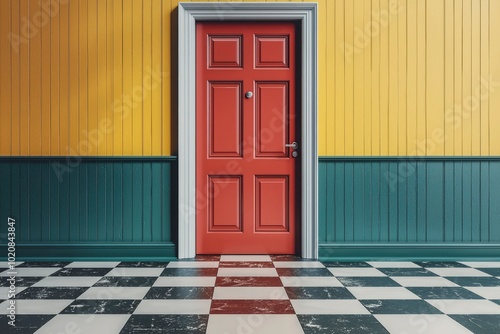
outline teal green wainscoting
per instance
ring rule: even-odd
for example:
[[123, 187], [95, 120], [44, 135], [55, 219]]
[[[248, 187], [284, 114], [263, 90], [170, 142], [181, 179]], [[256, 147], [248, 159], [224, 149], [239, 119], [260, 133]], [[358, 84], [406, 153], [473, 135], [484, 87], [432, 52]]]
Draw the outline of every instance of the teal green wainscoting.
[[322, 259], [386, 259], [394, 258], [417, 259], [500, 258], [500, 157], [362, 157], [319, 157], [319, 254]]
[[6, 241], [8, 216], [16, 220], [16, 260], [70, 260], [74, 259], [160, 260], [176, 258], [177, 220], [176, 216], [177, 182], [177, 162], [175, 157], [0, 157], [0, 220], [1, 248], [5, 257], [7, 253]]

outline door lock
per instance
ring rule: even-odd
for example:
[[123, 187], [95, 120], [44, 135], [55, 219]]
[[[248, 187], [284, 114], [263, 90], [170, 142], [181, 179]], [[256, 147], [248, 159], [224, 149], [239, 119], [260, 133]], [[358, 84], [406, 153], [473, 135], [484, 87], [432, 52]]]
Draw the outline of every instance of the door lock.
[[285, 144], [285, 147], [294, 149], [294, 150], [298, 149], [298, 143], [295, 141], [289, 144]]
[[245, 93], [245, 97], [248, 99], [250, 99], [253, 95], [254, 94], [250, 91], [248, 91]]

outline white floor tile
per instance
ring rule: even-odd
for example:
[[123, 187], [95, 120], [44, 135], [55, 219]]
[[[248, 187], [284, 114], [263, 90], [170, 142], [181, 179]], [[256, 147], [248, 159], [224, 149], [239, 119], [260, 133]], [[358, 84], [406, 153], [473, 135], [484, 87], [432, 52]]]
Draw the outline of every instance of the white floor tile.
[[260, 299], [264, 300], [273, 299], [288, 299], [288, 296], [284, 288], [280, 287], [215, 287], [213, 297], [213, 299]]
[[333, 277], [301, 277], [295, 276], [297, 277], [280, 277], [284, 287], [343, 287], [343, 285], [337, 278]]
[[134, 312], [134, 314], [209, 314], [211, 302], [211, 300], [207, 299], [201, 300], [143, 300], [138, 306]]
[[95, 333], [118, 334], [121, 330], [131, 315], [93, 315], [81, 314], [76, 315], [64, 314], [56, 316], [34, 333], [39, 334], [71, 333]]
[[35, 287], [89, 287], [95, 284], [102, 277], [69, 277], [55, 276], [53, 277], [48, 277], [44, 278], [33, 285]]
[[[57, 314], [67, 307], [74, 300], [53, 300], [35, 299], [31, 300], [25, 299], [18, 299], [15, 304], [16, 310], [16, 315], [31, 314]], [[0, 314], [7, 314], [7, 308], [9, 305], [9, 299], [0, 304]]]
[[390, 277], [395, 281], [401, 285], [405, 287], [458, 287], [458, 285], [444, 278], [440, 277], [415, 277]]
[[246, 314], [229, 315], [223, 314], [225, 315], [216, 314], [209, 317], [206, 334], [242, 333], [265, 334], [287, 333], [288, 334], [302, 334], [304, 333], [296, 315], [256, 314], [244, 315]]
[[177, 262], [170, 262], [167, 266], [167, 268], [218, 268], [220, 262], [216, 261], [179, 261]]
[[473, 268], [427, 268], [427, 270], [444, 277], [475, 277], [473, 276], [482, 277], [492, 276]]
[[426, 300], [427, 302], [446, 314], [500, 314], [500, 305], [494, 303], [488, 300], [467, 300], [445, 299], [436, 299], [432, 300]]
[[[23, 267], [21, 268], [16, 268], [12, 271], [16, 272], [15, 276], [19, 277], [23, 276], [24, 277], [41, 277], [48, 276], [56, 272], [62, 268], [57, 268], [35, 267], [31, 268]], [[9, 271], [5, 271], [1, 273], [0, 272], [0, 277], [5, 277], [10, 276]]]
[[[10, 268], [9, 262], [5, 261], [0, 261], [0, 269], [5, 269]], [[15, 266], [17, 266], [25, 262], [21, 261], [18, 261], [20, 262], [14, 262]]]
[[[0, 299], [7, 299], [8, 297], [8, 292], [9, 294], [10, 287], [0, 287]], [[16, 286], [14, 291], [15, 295], [19, 294], [21, 292], [27, 288], [28, 287], [18, 287]]]
[[369, 261], [371, 262], [367, 262], [367, 263], [376, 268], [420, 268], [422, 267], [412, 262], [406, 261]]
[[324, 266], [321, 262], [313, 261], [275, 261], [274, 264], [275, 268], [324, 268]]
[[64, 267], [67, 268], [113, 268], [117, 266], [120, 262], [118, 261], [75, 261]]
[[355, 268], [339, 267], [336, 267], [327, 269], [334, 275], [338, 277], [377, 277], [388, 276], [386, 275], [375, 268]]
[[215, 286], [216, 277], [159, 277], [152, 286], [168, 287], [185, 286], [191, 286], [195, 287], [206, 286], [212, 287]]
[[420, 299], [419, 297], [410, 291], [405, 288], [401, 287], [348, 287], [347, 289], [358, 299], [392, 299], [390, 300], [399, 299], [405, 300], [410, 299]]
[[500, 300], [500, 287], [467, 287], [465, 288], [473, 292], [486, 299], [495, 300]]
[[298, 314], [370, 314], [368, 310], [357, 300], [301, 300], [297, 299], [295, 300], [291, 300], [292, 305], [297, 315]]
[[150, 288], [148, 287], [91, 287], [76, 299], [97, 299], [101, 300], [114, 299], [130, 299], [139, 300], [143, 299], [146, 294]]
[[267, 262], [271, 261], [271, 259], [269, 255], [221, 255], [220, 261], [231, 261], [252, 262]]
[[258, 276], [262, 277], [264, 276], [268, 277], [273, 276], [279, 276], [275, 268], [219, 268], [217, 276], [232, 276], [236, 277], [247, 276]]
[[474, 261], [471, 262], [465, 261], [461, 262], [459, 262], [467, 266], [474, 268], [500, 268], [500, 262], [496, 261], [488, 261], [484, 262]]
[[392, 334], [443, 334], [447, 333], [460, 334], [468, 334], [473, 333], [446, 315], [436, 314], [392, 315], [375, 315], [376, 319]]
[[121, 268], [116, 268], [112, 269], [109, 273], [106, 274], [106, 276], [130, 276], [141, 277], [145, 276], [150, 277], [158, 276], [163, 272], [164, 268], [135, 268], [119, 267]]

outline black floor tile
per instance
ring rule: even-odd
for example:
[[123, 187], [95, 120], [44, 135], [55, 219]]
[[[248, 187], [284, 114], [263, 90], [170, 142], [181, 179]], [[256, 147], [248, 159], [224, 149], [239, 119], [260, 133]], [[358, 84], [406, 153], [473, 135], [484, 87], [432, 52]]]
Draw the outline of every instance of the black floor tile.
[[344, 285], [348, 287], [397, 287], [402, 286], [396, 282], [389, 277], [337, 277], [338, 280]]
[[177, 276], [216, 276], [218, 271], [218, 268], [166, 268], [161, 274], [161, 276], [168, 276], [172, 277]]
[[476, 269], [493, 276], [500, 277], [500, 268], [476, 268]]
[[15, 322], [15, 327], [9, 325], [6, 316], [2, 316], [0, 323], [0, 333], [12, 333], [29, 334], [34, 333], [47, 322], [55, 316], [53, 315], [16, 315]]
[[499, 333], [500, 325], [500, 315], [448, 315], [453, 319], [468, 329], [472, 332], [476, 334], [493, 334]]
[[423, 299], [485, 299], [480, 296], [462, 287], [408, 287], [407, 289], [414, 293], [419, 297]]
[[322, 262], [325, 267], [368, 267], [372, 267], [371, 265], [365, 262]]
[[206, 332], [208, 320], [208, 315], [153, 315], [155, 316], [147, 315], [132, 315], [129, 319], [120, 333], [121, 334], [153, 333], [190, 333], [194, 334], [199, 333], [201, 334]]
[[[30, 277], [24, 276], [26, 277], [20, 276], [16, 276], [15, 285], [17, 287], [29, 287], [41, 280], [45, 278], [46, 277]], [[9, 287], [11, 282], [7, 281], [6, 277], [2, 277], [0, 285], [2, 287]]]
[[87, 300], [82, 299], [80, 300], [76, 300], [63, 310], [60, 314], [132, 314], [140, 302], [140, 300]]
[[60, 267], [62, 268], [70, 264], [72, 262], [25, 262], [17, 266], [18, 267]]
[[426, 268], [444, 268], [442, 267], [451, 268], [457, 268], [464, 267], [468, 268], [468, 266], [458, 262], [447, 262], [427, 261], [423, 261], [419, 262], [413, 262], [416, 264]]
[[117, 276], [108, 276], [102, 278], [92, 286], [97, 287], [151, 287], [157, 279], [157, 277], [139, 277]]
[[499, 279], [495, 277], [446, 277], [446, 279], [457, 284], [461, 286], [470, 287], [493, 287], [500, 286], [500, 279]]
[[490, 300], [493, 302], [499, 305], [500, 305], [500, 300]]
[[347, 288], [339, 287], [286, 287], [285, 289], [290, 299], [356, 299], [350, 292]]
[[298, 276], [311, 277], [315, 277], [322, 276], [320, 277], [334, 276], [328, 269], [324, 268], [277, 268], [277, 273], [278, 271], [279, 276]]
[[87, 287], [30, 287], [17, 294], [16, 297], [18, 299], [75, 299], [88, 289]]
[[87, 276], [85, 277], [94, 276], [104, 276], [112, 270], [114, 268], [64, 268], [60, 270], [49, 276]]
[[323, 334], [350, 333], [355, 334], [359, 333], [374, 334], [385, 334], [390, 333], [371, 315], [299, 315], [297, 316], [305, 334]]
[[153, 268], [166, 268], [169, 262], [121, 262], [121, 263], [116, 266], [119, 267], [125, 267], [132, 268], [136, 267]]
[[213, 295], [214, 287], [152, 287], [148, 292], [144, 298], [145, 299], [211, 299]]
[[443, 314], [438, 309], [423, 300], [359, 300], [372, 314]]
[[439, 276], [432, 272], [427, 270], [424, 268], [378, 268], [378, 270], [389, 276], [395, 276], [393, 277], [404, 276]]

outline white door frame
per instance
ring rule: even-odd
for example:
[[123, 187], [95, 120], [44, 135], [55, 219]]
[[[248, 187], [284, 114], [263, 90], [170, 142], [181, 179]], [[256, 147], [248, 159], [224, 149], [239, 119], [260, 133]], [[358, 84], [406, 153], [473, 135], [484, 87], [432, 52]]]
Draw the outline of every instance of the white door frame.
[[300, 78], [301, 96], [301, 137], [300, 141], [301, 167], [301, 189], [300, 193], [301, 203], [301, 257], [318, 259], [318, 162], [317, 143], [317, 3], [229, 3], [213, 2], [211, 3], [179, 3], [178, 10], [178, 114], [178, 199], [179, 203], [178, 222], [178, 258], [193, 258], [196, 254], [196, 104], [196, 21], [203, 21], [245, 20], [258, 21], [299, 21], [301, 28], [301, 74]]

